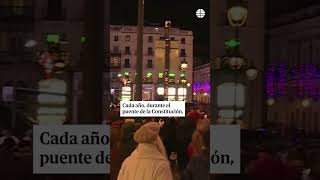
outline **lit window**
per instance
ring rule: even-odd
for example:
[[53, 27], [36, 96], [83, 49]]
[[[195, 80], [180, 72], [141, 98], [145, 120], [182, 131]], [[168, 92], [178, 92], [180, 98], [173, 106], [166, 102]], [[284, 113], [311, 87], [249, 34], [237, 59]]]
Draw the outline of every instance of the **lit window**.
[[176, 88], [172, 87], [169, 87], [168, 90], [168, 95], [172, 96], [176, 95]]
[[162, 77], [163, 79], [163, 73], [159, 73], [158, 77], [161, 79]]
[[147, 73], [147, 78], [152, 78], [152, 73], [148, 72], [150, 73]]
[[169, 73], [169, 77], [172, 78], [176, 77], [175, 76], [175, 74], [173, 73]]

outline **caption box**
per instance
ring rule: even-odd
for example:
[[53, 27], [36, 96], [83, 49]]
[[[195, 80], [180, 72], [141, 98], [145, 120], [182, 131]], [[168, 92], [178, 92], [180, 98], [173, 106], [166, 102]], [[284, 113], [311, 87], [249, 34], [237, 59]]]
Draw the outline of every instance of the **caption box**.
[[33, 173], [36, 174], [110, 174], [110, 126], [104, 125], [75, 125], [45, 126], [35, 125], [33, 128]]
[[185, 117], [185, 102], [183, 101], [121, 101], [120, 104], [120, 117]]
[[240, 125], [211, 125], [210, 128], [210, 174], [240, 174], [240, 169], [241, 165], [240, 160]]

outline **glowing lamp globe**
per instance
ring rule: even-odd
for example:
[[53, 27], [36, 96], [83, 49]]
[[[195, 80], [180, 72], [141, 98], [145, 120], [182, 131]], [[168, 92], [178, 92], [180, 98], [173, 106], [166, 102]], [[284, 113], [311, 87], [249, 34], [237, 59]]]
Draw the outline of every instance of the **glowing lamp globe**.
[[252, 67], [250, 68], [246, 71], [246, 75], [249, 80], [255, 80], [257, 78], [258, 74], [258, 70]]
[[234, 21], [243, 21], [243, 18], [244, 20], [247, 16], [248, 12], [247, 8], [240, 6], [235, 6], [231, 8], [230, 8], [228, 12], [228, 15], [229, 13], [231, 19]]
[[274, 105], [275, 103], [275, 99], [273, 98], [269, 98], [267, 101], [267, 105], [270, 106]]
[[187, 62], [185, 60], [181, 62], [181, 67], [180, 65], [181, 69], [182, 70], [184, 71], [187, 70], [188, 66]]
[[311, 100], [308, 98], [305, 99], [301, 102], [303, 103], [301, 103], [304, 108], [306, 108], [310, 106], [311, 104]]

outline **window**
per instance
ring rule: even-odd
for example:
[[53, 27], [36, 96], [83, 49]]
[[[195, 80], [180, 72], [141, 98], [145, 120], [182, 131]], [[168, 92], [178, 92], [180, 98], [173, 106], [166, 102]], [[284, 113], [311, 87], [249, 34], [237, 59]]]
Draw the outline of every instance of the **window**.
[[131, 38], [130, 35], [126, 35], [125, 38], [126, 42], [129, 42]]
[[148, 42], [151, 43], [153, 42], [153, 36], [149, 36], [148, 38]]
[[186, 39], [184, 38], [181, 39], [181, 44], [185, 44], [186, 43]]
[[130, 55], [131, 54], [130, 49], [129, 45], [128, 47], [127, 45], [125, 48], [125, 54]]
[[185, 49], [181, 49], [180, 57], [186, 57], [186, 50]]
[[165, 40], [165, 38], [166, 37], [162, 36], [161, 35], [160, 40]]
[[175, 37], [171, 37], [170, 40], [173, 41], [175, 40]]
[[112, 67], [120, 67], [121, 61], [120, 63], [120, 58], [118, 57], [114, 57], [110, 59], [111, 68]]
[[124, 68], [130, 68], [130, 59], [125, 59]]
[[159, 79], [162, 79], [164, 74], [163, 73], [159, 73], [158, 76]]
[[114, 53], [119, 53], [119, 47], [118, 46], [114, 46], [113, 50], [114, 48]]
[[116, 41], [116, 43], [119, 39], [120, 38], [116, 35], [115, 37], [114, 35], [114, 41]]
[[51, 20], [61, 20], [63, 17], [62, 0], [48, 0], [47, 13], [47, 18]]
[[149, 59], [147, 62], [147, 68], [153, 68], [153, 63], [152, 59]]
[[148, 55], [153, 55], [153, 48], [149, 47], [148, 50]]

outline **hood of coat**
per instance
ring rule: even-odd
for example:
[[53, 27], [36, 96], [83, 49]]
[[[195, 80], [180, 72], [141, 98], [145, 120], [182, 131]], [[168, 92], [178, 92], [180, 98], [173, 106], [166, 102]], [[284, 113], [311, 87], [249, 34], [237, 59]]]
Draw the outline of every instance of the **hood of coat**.
[[156, 145], [152, 144], [140, 143], [135, 150], [131, 155], [131, 157], [138, 159], [148, 159], [159, 160], [163, 160], [168, 161], [165, 156], [161, 153], [159, 151]]

